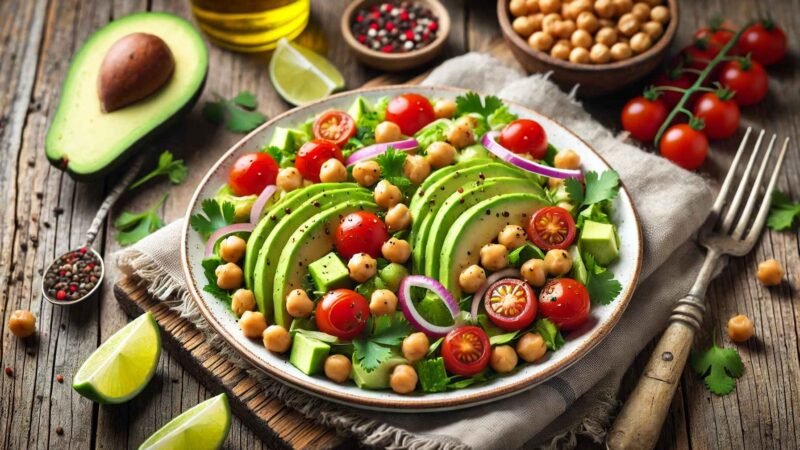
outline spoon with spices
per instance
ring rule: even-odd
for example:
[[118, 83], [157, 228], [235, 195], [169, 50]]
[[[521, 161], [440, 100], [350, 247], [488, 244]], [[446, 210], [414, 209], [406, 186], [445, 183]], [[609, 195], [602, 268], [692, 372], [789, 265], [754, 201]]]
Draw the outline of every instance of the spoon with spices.
[[144, 155], [134, 162], [120, 182], [113, 189], [104, 200], [97, 212], [86, 235], [86, 239], [81, 247], [69, 251], [56, 258], [47, 268], [44, 273], [41, 290], [45, 299], [52, 304], [62, 306], [74, 305], [92, 296], [98, 289], [102, 282], [105, 272], [103, 257], [91, 247], [110, 209], [135, 178], [144, 163]]

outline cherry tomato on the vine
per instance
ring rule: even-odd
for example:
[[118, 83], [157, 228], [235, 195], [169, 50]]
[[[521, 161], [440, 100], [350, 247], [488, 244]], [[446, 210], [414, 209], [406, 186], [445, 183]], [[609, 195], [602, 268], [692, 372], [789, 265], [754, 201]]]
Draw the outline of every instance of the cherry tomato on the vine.
[[467, 377], [475, 375], [484, 370], [489, 364], [491, 348], [487, 334], [478, 326], [463, 326], [451, 330], [444, 338], [441, 347], [441, 352], [447, 371], [453, 374]]
[[667, 129], [661, 138], [659, 144], [660, 154], [674, 163], [688, 170], [693, 170], [700, 166], [705, 160], [708, 152], [708, 141], [705, 135], [701, 132], [693, 128], [688, 124], [676, 124]]
[[229, 173], [228, 183], [233, 193], [237, 196], [258, 195], [269, 185], [275, 184], [276, 179], [278, 172], [278, 165], [274, 159], [267, 153], [261, 152], [254, 152], [242, 156], [237, 159]]
[[356, 134], [356, 126], [354, 120], [345, 112], [337, 110], [329, 110], [321, 114], [315, 121], [313, 125], [313, 133], [315, 138], [328, 140], [340, 147]]
[[736, 102], [732, 99], [722, 99], [715, 93], [709, 92], [702, 95], [696, 103], [693, 110], [694, 116], [703, 120], [705, 125], [702, 131], [707, 136], [712, 139], [723, 139], [732, 136], [736, 131], [739, 125], [740, 117], [740, 109]]
[[335, 289], [325, 294], [317, 304], [315, 312], [315, 321], [318, 329], [323, 332], [337, 337], [341, 339], [349, 340], [362, 333], [370, 314], [369, 306], [367, 300], [357, 292], [347, 289]]
[[[692, 86], [697, 77], [693, 74], [676, 70], [675, 73], [661, 73], [653, 80], [653, 85], [657, 87], [672, 87], [685, 90]], [[679, 102], [683, 95], [683, 93], [670, 90], [662, 90], [658, 98], [668, 109], [672, 109]], [[692, 104], [697, 95], [692, 95], [687, 103]], [[655, 132], [652, 137], [648, 139], [652, 139], [655, 136]]]
[[632, 99], [623, 107], [621, 115], [621, 120], [623, 128], [640, 141], [650, 141], [654, 139], [659, 129], [668, 116], [668, 109], [660, 98], [654, 100], [650, 100], [643, 96], [639, 96]]
[[335, 233], [335, 246], [338, 253], [342, 256], [347, 259], [358, 253], [366, 253], [375, 258], [380, 257], [382, 245], [390, 238], [385, 224], [379, 217], [372, 213], [364, 211], [358, 211], [347, 215], [341, 221]]
[[712, 26], [702, 28], [696, 31], [694, 35], [695, 39], [702, 41], [710, 46], [717, 54], [734, 36], [735, 25], [728, 20], [724, 20], [717, 23], [712, 23]]
[[320, 182], [320, 169], [325, 162], [330, 159], [337, 159], [343, 162], [343, 155], [341, 149], [333, 142], [323, 139], [314, 139], [304, 144], [298, 151], [295, 160], [295, 166], [304, 178], [316, 182]]
[[576, 227], [573, 218], [567, 210], [557, 206], [550, 206], [538, 210], [530, 219], [527, 229], [528, 236], [536, 246], [544, 250], [559, 249], [566, 249], [574, 240], [576, 233]]
[[738, 43], [737, 43], [740, 53], [744, 55], [750, 54], [752, 59], [764, 65], [771, 65], [783, 59], [786, 53], [787, 47], [787, 39], [783, 30], [770, 21], [762, 21], [748, 27], [741, 35]]
[[679, 53], [685, 67], [697, 70], [704, 70], [715, 56], [719, 53], [719, 49], [712, 46], [703, 41], [696, 41], [685, 48]]
[[718, 77], [721, 84], [735, 92], [734, 101], [741, 106], [753, 105], [761, 101], [766, 95], [768, 91], [768, 77], [766, 72], [762, 65], [756, 61], [751, 61], [744, 59], [737, 59], [728, 62], [723, 65]]
[[392, 99], [387, 106], [386, 115], [386, 120], [394, 123], [398, 125], [404, 135], [410, 136], [414, 134], [426, 125], [434, 121], [436, 117], [433, 107], [428, 99], [424, 96], [418, 94], [408, 93], [397, 96]]
[[547, 152], [547, 138], [546, 133], [542, 126], [536, 121], [529, 119], [517, 119], [508, 124], [501, 132], [499, 143], [507, 149], [515, 153], [528, 153], [536, 159], [543, 159]]
[[488, 288], [484, 297], [484, 305], [490, 320], [498, 327], [507, 331], [516, 331], [526, 327], [532, 323], [537, 313], [538, 305], [535, 293], [528, 283], [523, 280], [512, 278], [506, 278], [496, 282]]
[[548, 282], [542, 289], [539, 296], [539, 309], [542, 316], [549, 319], [561, 329], [568, 331], [578, 328], [587, 320], [591, 306], [588, 292], [585, 286], [576, 280], [569, 278], [559, 278]]

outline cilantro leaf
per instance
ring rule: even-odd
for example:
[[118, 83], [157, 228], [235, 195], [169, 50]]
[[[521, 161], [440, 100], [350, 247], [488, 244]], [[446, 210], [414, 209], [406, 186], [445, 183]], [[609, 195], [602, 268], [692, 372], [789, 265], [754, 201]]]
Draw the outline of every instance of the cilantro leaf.
[[705, 383], [708, 389], [713, 393], [719, 396], [726, 395], [733, 391], [736, 385], [736, 378], [740, 378], [744, 371], [744, 365], [738, 352], [734, 349], [718, 347], [714, 342], [710, 348], [702, 352], [693, 352], [691, 356], [690, 364], [697, 374], [705, 379]]
[[446, 390], [449, 380], [445, 369], [444, 362], [442, 357], [438, 357], [433, 359], [426, 359], [418, 361], [415, 365], [420, 387], [422, 391], [428, 393], [441, 392]]
[[354, 351], [354, 358], [359, 362], [366, 372], [371, 372], [393, 355], [391, 348], [400, 345], [405, 337], [411, 332], [411, 327], [404, 317], [402, 313], [398, 312], [392, 315], [387, 315], [370, 318], [366, 327], [367, 335], [353, 341]]
[[257, 103], [255, 96], [251, 93], [245, 91], [240, 93], [231, 100], [227, 100], [218, 94], [214, 94], [218, 100], [205, 102], [202, 113], [205, 119], [216, 124], [224, 124], [229, 131], [240, 133], [248, 133], [267, 121], [267, 117], [261, 113], [255, 110]]
[[383, 345], [392, 346], [400, 345], [405, 337], [409, 335], [412, 330], [410, 325], [401, 313], [392, 315], [386, 315], [375, 317], [374, 332], [369, 339], [373, 342]]
[[132, 190], [144, 184], [148, 181], [162, 175], [166, 175], [173, 184], [179, 184], [187, 177], [187, 168], [183, 160], [174, 160], [173, 154], [170, 151], [166, 150], [160, 154], [157, 168], [152, 171], [130, 185], [128, 190]]
[[563, 337], [560, 333], [556, 325], [551, 320], [544, 318], [536, 320], [533, 326], [533, 330], [543, 338], [548, 349], [553, 351], [557, 350], [564, 345], [565, 341]]
[[387, 360], [392, 356], [392, 352], [390, 348], [379, 344], [368, 339], [358, 339], [353, 340], [354, 352], [354, 357], [365, 371], [369, 373], [376, 369], [380, 364]]
[[800, 215], [800, 203], [792, 202], [790, 198], [784, 193], [776, 190], [773, 194], [770, 210], [767, 222], [768, 228], [778, 231], [790, 229]]
[[206, 239], [216, 230], [234, 223], [235, 213], [235, 205], [229, 202], [224, 202], [220, 205], [215, 199], [204, 199], [201, 206], [204, 214], [195, 214], [190, 217], [190, 224], [193, 229], [199, 233]]
[[584, 195], [583, 186], [580, 181], [574, 178], [569, 178], [565, 180], [564, 187], [570, 199], [575, 204], [579, 207], [583, 204], [584, 200]]
[[114, 223], [114, 227], [119, 231], [116, 238], [119, 244], [126, 246], [135, 243], [163, 226], [163, 222], [157, 212], [167, 198], [167, 194], [164, 194], [159, 201], [158, 201], [146, 211], [139, 213], [123, 212]]
[[586, 189], [584, 198], [582, 202], [583, 205], [589, 205], [606, 200], [614, 199], [618, 195], [619, 181], [619, 176], [617, 172], [612, 170], [603, 171], [599, 176], [596, 172], [590, 171], [585, 174]]
[[252, 92], [248, 91], [242, 91], [233, 98], [233, 102], [237, 105], [247, 109], [256, 109], [258, 104], [256, 96]]
[[470, 113], [476, 113], [486, 117], [498, 109], [504, 106], [501, 99], [493, 95], [487, 96], [482, 102], [480, 95], [474, 92], [467, 92], [466, 94], [458, 96], [455, 100], [457, 108], [456, 109], [456, 115], [459, 116]]
[[602, 267], [597, 264], [594, 257], [588, 253], [583, 253], [582, 257], [587, 270], [588, 278], [586, 285], [591, 301], [596, 304], [605, 305], [610, 303], [618, 296], [622, 289], [621, 283], [614, 278], [613, 273]]
[[207, 280], [207, 284], [203, 288], [204, 291], [209, 293], [218, 299], [228, 303], [231, 301], [231, 294], [227, 291], [217, 286], [216, 281], [216, 275], [215, 271], [218, 266], [224, 264], [223, 260], [218, 256], [214, 255], [204, 259], [201, 264], [203, 268]]
[[404, 175], [403, 168], [407, 155], [403, 152], [395, 150], [393, 147], [388, 147], [386, 151], [382, 154], [377, 156], [375, 160], [379, 165], [381, 169], [381, 178], [385, 179], [397, 187], [406, 195], [413, 185], [409, 179]]

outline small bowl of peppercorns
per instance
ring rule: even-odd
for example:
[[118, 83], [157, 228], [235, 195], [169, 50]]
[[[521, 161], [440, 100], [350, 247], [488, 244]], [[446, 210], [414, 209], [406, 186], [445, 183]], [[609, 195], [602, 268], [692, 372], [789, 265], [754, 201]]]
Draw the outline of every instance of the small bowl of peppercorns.
[[414, 0], [402, 1], [380, 0], [358, 0], [353, 2], [345, 9], [341, 23], [342, 34], [358, 60], [368, 66], [387, 71], [402, 71], [422, 65], [432, 60], [442, 51], [450, 29], [450, 19], [445, 7], [435, 0]]

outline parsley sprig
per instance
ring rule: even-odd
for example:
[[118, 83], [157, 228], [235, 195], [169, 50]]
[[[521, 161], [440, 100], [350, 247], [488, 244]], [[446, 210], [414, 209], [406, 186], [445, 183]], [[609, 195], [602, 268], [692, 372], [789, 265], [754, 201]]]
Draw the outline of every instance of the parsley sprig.
[[213, 94], [217, 100], [215, 101], [206, 101], [202, 112], [204, 117], [209, 121], [216, 124], [224, 124], [229, 131], [245, 134], [253, 130], [265, 122], [268, 117], [256, 110], [258, 105], [257, 100], [254, 94], [248, 91], [242, 91], [233, 98], [229, 100], [216, 93]]
[[701, 352], [693, 352], [690, 360], [690, 364], [697, 374], [705, 379], [705, 384], [710, 391], [719, 396], [728, 395], [736, 386], [736, 378], [742, 377], [744, 370], [744, 365], [740, 356], [736, 349], [718, 347], [715, 341], [710, 348]]
[[773, 194], [771, 206], [767, 222], [768, 227], [774, 230], [779, 231], [790, 229], [800, 215], [800, 202], [794, 202], [784, 193], [776, 190]]
[[177, 185], [184, 181], [187, 175], [187, 168], [182, 159], [175, 160], [173, 155], [169, 150], [165, 150], [160, 154], [157, 167], [152, 171], [133, 183], [128, 189], [132, 190], [159, 176], [166, 175], [172, 183]]
[[612, 170], [607, 170], [598, 175], [595, 171], [587, 171], [584, 176], [584, 180], [586, 187], [584, 192], [583, 185], [576, 179], [572, 178], [565, 180], [565, 188], [569, 196], [579, 208], [608, 200], [613, 200], [618, 195], [619, 185], [619, 176], [617, 172]]
[[486, 117], [495, 111], [504, 106], [503, 102], [500, 98], [491, 95], [487, 96], [482, 100], [480, 96], [474, 92], [468, 92], [463, 95], [457, 96], [455, 100], [456, 104], [456, 115], [459, 116], [470, 113], [476, 113]]
[[392, 356], [392, 348], [400, 345], [405, 337], [412, 332], [411, 326], [400, 312], [393, 315], [386, 315], [370, 318], [366, 326], [367, 334], [358, 339], [353, 340], [354, 352], [354, 358], [359, 362], [366, 372], [371, 372]]
[[120, 215], [114, 223], [114, 227], [119, 231], [116, 238], [118, 243], [124, 246], [133, 244], [162, 227], [164, 223], [157, 212], [161, 207], [169, 194], [164, 194], [161, 199], [144, 212], [136, 213], [125, 211]]
[[190, 217], [190, 224], [193, 229], [199, 233], [204, 239], [208, 239], [211, 234], [218, 229], [234, 223], [235, 213], [235, 205], [229, 202], [224, 202], [220, 204], [214, 199], [204, 199], [201, 206], [204, 214], [195, 214]]

